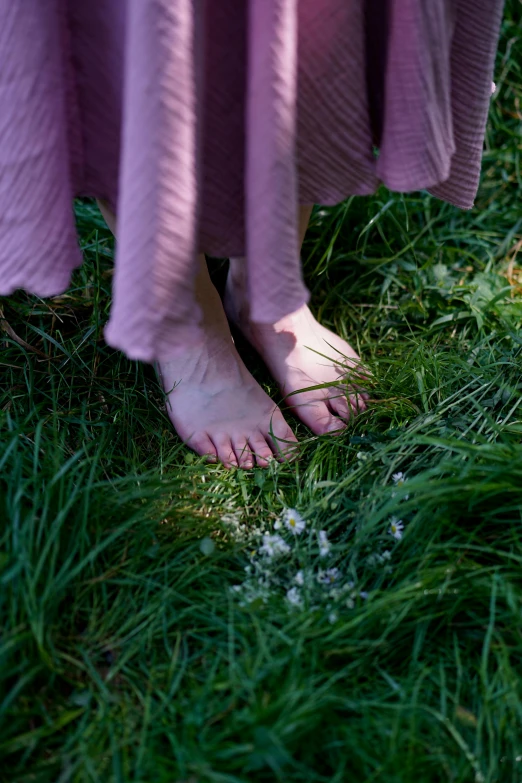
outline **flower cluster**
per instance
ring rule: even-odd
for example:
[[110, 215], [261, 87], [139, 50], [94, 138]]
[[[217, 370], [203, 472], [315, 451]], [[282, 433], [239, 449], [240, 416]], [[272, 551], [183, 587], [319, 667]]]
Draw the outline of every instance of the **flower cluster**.
[[[357, 600], [366, 597], [366, 593], [358, 591], [352, 581], [345, 581], [340, 568], [326, 563], [333, 556], [332, 545], [325, 530], [315, 530], [296, 509], [286, 508], [272, 526], [275, 532], [258, 531], [255, 537], [259, 542], [250, 554], [250, 564], [245, 567], [246, 577], [243, 583], [233, 586], [233, 591], [239, 596], [241, 605], [246, 606], [259, 601], [265, 603], [274, 595], [282, 595], [290, 612], [307, 608], [312, 610], [325, 609], [330, 622], [335, 622], [338, 616], [337, 607], [354, 608]], [[296, 560], [299, 565], [308, 560], [309, 566], [295, 568]], [[243, 533], [241, 524], [235, 518], [233, 524]], [[227, 517], [226, 524], [232, 524]]]
[[263, 543], [259, 550], [259, 554], [267, 556], [269, 558], [277, 557], [289, 553], [291, 549], [281, 536], [277, 534], [269, 535], [271, 534], [265, 534], [262, 538]]
[[242, 513], [236, 510], [232, 510], [222, 515], [221, 520], [226, 531], [232, 540], [238, 543], [247, 543], [263, 534], [263, 529], [249, 523], [242, 521]]
[[[240, 514], [232, 513], [224, 516], [223, 521], [236, 540], [247, 543], [250, 548], [250, 562], [245, 568], [245, 580], [232, 588], [243, 606], [251, 605], [257, 602], [265, 603], [274, 597], [283, 598], [289, 611], [316, 610], [322, 609], [332, 623], [337, 621], [340, 609], [353, 609], [359, 601], [367, 599], [367, 593], [358, 589], [355, 583], [344, 574], [336, 561], [340, 547], [332, 545], [325, 530], [317, 530], [295, 508], [285, 508], [273, 524], [272, 528], [251, 527], [242, 522]], [[392, 571], [391, 563], [394, 548], [389, 543], [387, 548], [379, 548], [366, 557], [366, 566]], [[385, 535], [394, 539], [394, 546], [403, 539], [405, 528], [404, 521], [392, 515], [386, 523]], [[407, 479], [403, 472], [396, 472], [391, 476], [395, 487], [402, 488]]]

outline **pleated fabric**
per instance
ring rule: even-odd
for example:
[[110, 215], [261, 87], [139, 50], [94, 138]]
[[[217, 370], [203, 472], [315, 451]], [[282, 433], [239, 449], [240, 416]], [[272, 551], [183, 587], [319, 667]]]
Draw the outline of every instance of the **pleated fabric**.
[[202, 339], [194, 288], [197, 252], [219, 257], [245, 256], [252, 318], [271, 323], [301, 306], [309, 297], [302, 279], [297, 242], [298, 203], [336, 204], [352, 194], [369, 195], [382, 183], [396, 192], [423, 189], [462, 208], [470, 208], [476, 195], [503, 0], [89, 0], [88, 4], [69, 0], [0, 0], [0, 295], [22, 288], [41, 296], [54, 296], [67, 288], [72, 270], [81, 263], [72, 208], [75, 195], [105, 199], [119, 217], [112, 313], [105, 333], [109, 344], [142, 361], [169, 359]]

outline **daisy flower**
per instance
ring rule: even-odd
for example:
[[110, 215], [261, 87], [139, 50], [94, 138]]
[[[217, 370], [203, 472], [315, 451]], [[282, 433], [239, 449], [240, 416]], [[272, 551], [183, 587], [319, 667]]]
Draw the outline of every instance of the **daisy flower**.
[[331, 545], [328, 539], [326, 531], [322, 530], [318, 532], [319, 553], [321, 557], [325, 557], [329, 554], [331, 549]]
[[306, 527], [306, 522], [300, 514], [294, 509], [285, 509], [282, 516], [283, 523], [287, 529], [296, 535], [300, 535]]
[[303, 602], [300, 592], [297, 587], [292, 587], [287, 591], [286, 596], [287, 601], [293, 606], [302, 606]]
[[392, 516], [390, 523], [389, 533], [398, 541], [402, 539], [404, 527], [402, 520], [399, 520]]
[[304, 574], [302, 570], [299, 570], [296, 574], [294, 578], [294, 582], [295, 581], [297, 585], [302, 586], [304, 585]]
[[272, 557], [287, 554], [290, 550], [290, 546], [286, 543], [280, 535], [276, 534], [273, 535], [265, 534], [262, 539], [263, 543], [258, 552], [271, 558]]
[[392, 475], [392, 479], [395, 485], [399, 487], [403, 485], [406, 480], [405, 474], [402, 472], [398, 472]]

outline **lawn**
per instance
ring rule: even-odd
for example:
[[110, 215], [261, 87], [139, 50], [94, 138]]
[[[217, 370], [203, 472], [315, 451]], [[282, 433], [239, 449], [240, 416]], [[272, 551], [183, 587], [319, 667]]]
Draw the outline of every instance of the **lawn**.
[[[26, 782], [247, 783], [258, 781], [388, 783], [498, 783], [522, 781], [522, 307], [522, 4], [510, 0], [503, 28], [477, 208], [467, 214], [423, 194], [393, 195], [383, 189], [371, 199], [354, 198], [335, 208], [316, 208], [304, 247], [305, 270], [316, 314], [357, 346], [372, 373], [370, 407], [339, 437], [316, 438], [291, 419], [304, 445], [298, 462], [245, 472], [207, 464], [185, 449], [171, 429], [154, 372], [106, 347], [102, 337], [110, 306], [113, 241], [93, 203], [77, 203], [78, 227], [85, 259], [66, 294], [46, 302], [22, 293], [3, 301], [0, 365], [0, 781]], [[257, 356], [241, 346], [249, 368], [276, 399], [278, 395]], [[287, 529], [288, 509], [295, 509], [307, 524], [299, 533]], [[218, 285], [224, 274], [223, 262], [211, 264]]]

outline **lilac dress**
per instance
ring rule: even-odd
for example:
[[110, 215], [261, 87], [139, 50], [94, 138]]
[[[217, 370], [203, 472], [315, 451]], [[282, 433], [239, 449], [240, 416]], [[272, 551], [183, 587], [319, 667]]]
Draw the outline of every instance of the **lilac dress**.
[[252, 318], [269, 323], [299, 308], [307, 299], [297, 248], [298, 203], [335, 204], [351, 194], [371, 194], [381, 182], [396, 192], [427, 188], [437, 196], [465, 208], [471, 207], [476, 193], [503, 0], [87, 0], [0, 0], [0, 295], [22, 288], [41, 296], [57, 295], [67, 288], [72, 270], [81, 263], [72, 209], [73, 196], [92, 196], [107, 200], [119, 217], [112, 314], [105, 333], [109, 344], [140, 360], [168, 359], [200, 338], [200, 314], [194, 298], [195, 256], [199, 250], [215, 256], [245, 255]]

